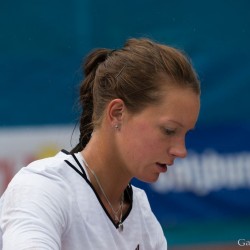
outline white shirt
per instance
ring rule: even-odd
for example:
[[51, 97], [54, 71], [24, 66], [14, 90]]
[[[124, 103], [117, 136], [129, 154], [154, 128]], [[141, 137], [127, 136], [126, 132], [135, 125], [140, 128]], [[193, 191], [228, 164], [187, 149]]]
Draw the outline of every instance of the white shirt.
[[117, 229], [117, 225], [113, 222], [99, 198], [96, 194], [86, 174], [87, 172], [82, 164], [82, 159], [80, 153], [72, 155], [62, 151], [54, 157], [36, 161], [26, 167], [21, 169], [12, 180], [0, 200], [0, 249], [5, 250], [27, 250], [31, 249], [62, 250], [107, 250], [134, 250], [138, 249], [153, 250], [167, 250], [167, 243], [160, 225], [151, 210], [148, 200], [144, 191], [133, 186], [127, 188], [127, 195], [132, 199], [132, 204], [127, 214], [123, 215], [123, 224], [124, 228], [121, 232]]

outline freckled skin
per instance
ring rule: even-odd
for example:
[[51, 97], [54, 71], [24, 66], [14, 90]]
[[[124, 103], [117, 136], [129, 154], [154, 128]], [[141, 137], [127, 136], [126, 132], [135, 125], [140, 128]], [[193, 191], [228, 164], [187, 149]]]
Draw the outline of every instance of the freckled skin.
[[[160, 173], [159, 168], [156, 163], [173, 164], [175, 158], [179, 157], [184, 158], [187, 153], [185, 145], [185, 136], [188, 131], [194, 127], [198, 117], [200, 106], [199, 95], [196, 94], [189, 89], [176, 88], [172, 88], [164, 92], [165, 93], [161, 103], [157, 105], [151, 105], [138, 114], [132, 114], [126, 111], [123, 116], [122, 125], [120, 131], [117, 136], [117, 145], [122, 162], [130, 175], [146, 182], [153, 182], [157, 180]], [[171, 134], [168, 133], [170, 129]]]

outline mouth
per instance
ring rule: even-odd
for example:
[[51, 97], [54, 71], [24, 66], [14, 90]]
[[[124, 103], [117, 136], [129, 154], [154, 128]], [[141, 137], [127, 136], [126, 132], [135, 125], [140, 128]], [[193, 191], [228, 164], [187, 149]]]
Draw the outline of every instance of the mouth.
[[165, 163], [156, 162], [156, 164], [161, 173], [163, 173], [167, 171], [167, 166], [169, 166]]

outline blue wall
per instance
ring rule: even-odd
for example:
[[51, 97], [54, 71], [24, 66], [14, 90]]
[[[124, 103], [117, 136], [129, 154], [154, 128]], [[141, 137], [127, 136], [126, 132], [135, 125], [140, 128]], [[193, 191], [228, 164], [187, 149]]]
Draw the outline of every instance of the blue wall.
[[250, 1], [164, 1], [130, 1], [123, 2], [94, 0], [90, 1], [82, 1], [78, 0], [70, 1], [28, 1], [5, 1], [1, 3], [0, 14], [0, 104], [0, 126], [36, 124], [73, 123], [76, 116], [72, 110], [77, 93], [76, 87], [81, 76], [80, 71], [80, 65], [82, 58], [91, 49], [98, 46], [114, 48], [120, 47], [128, 37], [148, 37], [184, 49], [190, 56], [200, 76], [202, 84], [202, 107], [200, 119], [201, 124], [234, 123], [241, 123], [250, 122], [250, 111], [248, 99], [248, 92], [250, 88], [250, 51], [248, 47], [250, 42], [249, 15]]

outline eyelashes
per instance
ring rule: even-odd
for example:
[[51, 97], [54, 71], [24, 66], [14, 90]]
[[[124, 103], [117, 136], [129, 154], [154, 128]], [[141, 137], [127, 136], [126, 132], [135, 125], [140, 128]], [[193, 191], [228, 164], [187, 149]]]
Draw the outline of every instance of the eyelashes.
[[194, 131], [194, 129], [185, 130], [184, 128], [175, 127], [173, 126], [169, 126], [169, 127], [165, 125], [166, 126], [162, 125], [164, 126], [161, 126], [161, 129], [164, 135], [171, 136], [184, 136], [184, 137], [188, 135], [189, 133]]
[[175, 135], [176, 134], [176, 130], [174, 129], [164, 128], [164, 130], [165, 134], [171, 136], [171, 135]]

